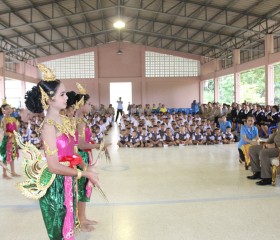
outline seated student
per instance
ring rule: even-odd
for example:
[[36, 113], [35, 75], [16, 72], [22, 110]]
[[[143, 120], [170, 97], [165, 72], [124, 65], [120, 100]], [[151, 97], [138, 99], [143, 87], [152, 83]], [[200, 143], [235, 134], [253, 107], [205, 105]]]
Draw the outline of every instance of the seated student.
[[41, 142], [39, 138], [38, 137], [37, 133], [34, 131], [32, 131], [29, 141], [29, 142], [35, 146], [36, 146], [36, 148], [40, 149], [41, 145]]
[[214, 136], [214, 143], [217, 144], [222, 144], [223, 142], [223, 140], [221, 132], [219, 128], [215, 128], [213, 136]]
[[121, 134], [120, 134], [118, 143], [116, 144], [120, 147], [124, 147], [129, 145], [129, 142], [128, 137], [126, 133], [126, 129], [122, 129], [124, 130], [121, 130]]
[[201, 133], [201, 129], [197, 127], [195, 130], [195, 131], [192, 135], [192, 143], [195, 145], [201, 145], [205, 143], [205, 141], [203, 135]]
[[21, 131], [21, 135], [23, 143], [29, 142], [30, 138], [27, 132], [27, 131], [26, 127], [22, 127]]
[[171, 130], [172, 129], [168, 128], [167, 127], [166, 132], [162, 139], [163, 140], [163, 144], [170, 146], [173, 146], [175, 144], [173, 135], [172, 134]]
[[222, 118], [218, 118], [219, 126], [222, 133], [224, 134], [226, 133], [226, 129], [229, 127], [231, 128], [232, 126], [230, 122], [231, 121], [227, 121], [226, 116], [227, 115], [223, 115], [223, 116], [220, 117]]
[[146, 129], [147, 128], [142, 128], [142, 131], [139, 138], [140, 138], [141, 147], [151, 147], [153, 146], [151, 142], [150, 143], [150, 138], [148, 133]]
[[280, 117], [279, 110], [278, 106], [274, 105], [276, 106], [272, 106], [270, 114], [269, 112], [265, 118], [264, 116], [264, 124], [261, 125], [261, 129], [262, 129], [264, 133], [266, 138], [270, 137], [269, 136], [269, 132], [268, 131], [270, 127], [276, 127], [278, 122], [279, 122]]
[[263, 122], [264, 120], [265, 114], [263, 110], [263, 107], [261, 105], [257, 105], [257, 112], [256, 110], [253, 114], [255, 120], [254, 123], [255, 125], [258, 129], [259, 134], [261, 134], [262, 130], [261, 132], [261, 126], [265, 123]]
[[107, 135], [107, 130], [106, 125], [103, 119], [104, 118], [100, 119], [99, 123], [98, 127], [99, 125], [100, 131], [100, 132], [106, 135]]
[[209, 126], [206, 130], [206, 132], [204, 134], [204, 138], [206, 145], [212, 145], [216, 143], [214, 141], [215, 139], [213, 135], [212, 130]]
[[96, 136], [98, 139], [99, 144], [103, 139], [103, 133], [101, 131], [99, 126], [96, 126], [95, 130]]
[[157, 130], [157, 125], [154, 125], [151, 132], [149, 138], [150, 136], [150, 142], [152, 143], [153, 147], [161, 147], [163, 146], [160, 135]]
[[162, 139], [163, 137], [166, 133], [165, 129], [165, 125], [163, 122], [160, 126], [159, 133], [161, 137]]
[[99, 142], [99, 140], [95, 132], [93, 131], [92, 130], [91, 139], [91, 143], [98, 144]]
[[133, 131], [130, 138], [129, 147], [132, 148], [139, 147], [140, 145], [140, 140], [138, 136], [136, 131]]
[[188, 132], [187, 133], [184, 126], [181, 126], [180, 129], [179, 134], [177, 131], [174, 135], [175, 144], [177, 145], [177, 146], [181, 144], [185, 145], [189, 145], [190, 143], [190, 136]]
[[192, 138], [196, 130], [196, 128], [194, 124], [191, 124], [190, 127], [189, 133], [191, 138]]
[[234, 136], [231, 131], [231, 127], [227, 127], [226, 129], [226, 133], [224, 134], [223, 135], [223, 143], [226, 144], [234, 143], [235, 141]]

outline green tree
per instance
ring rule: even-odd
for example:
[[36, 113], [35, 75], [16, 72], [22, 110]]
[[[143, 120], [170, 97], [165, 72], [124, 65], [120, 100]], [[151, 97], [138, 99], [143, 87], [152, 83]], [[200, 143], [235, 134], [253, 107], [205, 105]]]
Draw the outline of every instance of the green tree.
[[214, 102], [214, 80], [212, 79], [208, 80], [207, 80], [203, 82], [203, 103]]
[[218, 81], [219, 83], [218, 90], [219, 88], [219, 100], [218, 98], [219, 103], [223, 103], [232, 104], [230, 103], [234, 102], [234, 76], [232, 73], [231, 75], [227, 75], [225, 76], [219, 77]]
[[280, 104], [280, 64], [276, 64], [275, 66], [274, 64], [274, 103], [276, 104]]

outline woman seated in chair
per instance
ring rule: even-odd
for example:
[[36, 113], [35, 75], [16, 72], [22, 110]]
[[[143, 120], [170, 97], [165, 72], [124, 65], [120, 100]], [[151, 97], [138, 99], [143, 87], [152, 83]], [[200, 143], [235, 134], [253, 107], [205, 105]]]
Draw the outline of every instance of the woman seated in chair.
[[256, 126], [254, 126], [254, 119], [252, 115], [247, 115], [246, 124], [241, 127], [240, 138], [239, 145], [238, 143], [239, 159], [240, 163], [245, 162], [245, 169], [247, 170], [250, 163], [249, 150], [249, 148], [253, 145], [259, 144], [258, 143], [259, 138], [258, 134], [258, 130]]

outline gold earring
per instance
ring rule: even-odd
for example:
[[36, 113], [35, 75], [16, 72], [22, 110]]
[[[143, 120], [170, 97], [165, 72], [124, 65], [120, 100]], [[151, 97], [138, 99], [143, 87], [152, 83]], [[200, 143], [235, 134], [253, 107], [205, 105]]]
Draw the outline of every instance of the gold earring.
[[42, 88], [43, 87], [39, 86], [41, 94], [41, 102], [44, 110], [47, 110], [49, 106], [48, 106], [47, 102], [49, 99], [49, 97], [46, 93]]

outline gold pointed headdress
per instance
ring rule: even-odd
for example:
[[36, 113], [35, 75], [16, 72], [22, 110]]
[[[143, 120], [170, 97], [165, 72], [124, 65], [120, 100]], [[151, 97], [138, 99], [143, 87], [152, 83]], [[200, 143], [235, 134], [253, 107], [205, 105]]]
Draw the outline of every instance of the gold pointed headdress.
[[[42, 74], [42, 80], [47, 82], [56, 81], [56, 77], [54, 73], [51, 69], [47, 67], [43, 64], [38, 64], [37, 66], [40, 71]], [[48, 101], [50, 97], [49, 96], [43, 89], [40, 85], [39, 87], [41, 94], [41, 102], [44, 110], [47, 110], [48, 108], [48, 106], [47, 101]], [[53, 91], [50, 91], [49, 94], [53, 94]]]
[[[85, 89], [80, 83], [76, 83], [76, 85], [80, 94], [84, 95], [87, 94]], [[77, 110], [82, 106], [84, 105], [84, 96], [77, 102], [76, 103], [74, 107], [75, 110]]]
[[87, 95], [86, 90], [80, 83], [76, 83], [76, 85], [78, 89], [80, 94], [85, 95], [86, 93]]
[[6, 98], [2, 99], [2, 105], [7, 104], [8, 104]]
[[37, 66], [40, 71], [42, 74], [42, 80], [45, 81], [54, 81], [56, 80], [56, 76], [54, 72], [49, 68], [47, 67], [43, 64], [38, 64]]

